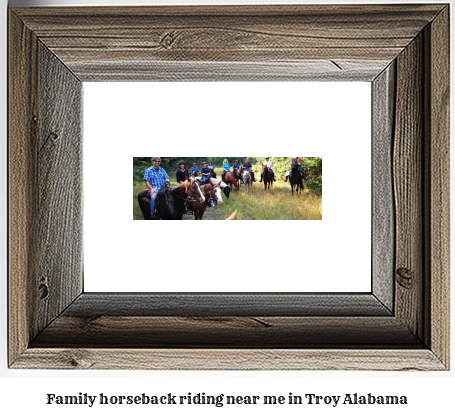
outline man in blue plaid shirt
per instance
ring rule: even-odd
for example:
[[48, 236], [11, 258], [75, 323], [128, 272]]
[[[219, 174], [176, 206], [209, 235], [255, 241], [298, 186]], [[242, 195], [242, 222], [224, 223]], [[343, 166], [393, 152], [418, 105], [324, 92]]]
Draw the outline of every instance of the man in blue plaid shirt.
[[160, 167], [161, 159], [160, 157], [152, 157], [152, 166], [145, 171], [144, 179], [148, 188], [150, 189], [150, 202], [151, 214], [153, 214], [155, 207], [155, 203], [159, 190], [163, 187], [165, 183], [170, 183], [169, 177], [165, 170]]

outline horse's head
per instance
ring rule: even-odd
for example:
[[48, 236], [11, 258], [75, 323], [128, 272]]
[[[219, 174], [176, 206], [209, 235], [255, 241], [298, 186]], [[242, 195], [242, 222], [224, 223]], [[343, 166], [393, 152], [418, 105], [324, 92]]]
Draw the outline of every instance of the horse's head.
[[222, 204], [223, 202], [221, 194], [221, 191], [220, 184], [215, 184], [217, 185], [212, 185], [212, 189], [210, 195], [211, 198], [217, 200], [217, 204]]
[[186, 186], [186, 192], [189, 197], [192, 197], [196, 199], [201, 203], [205, 202], [205, 198], [200, 188], [197, 180], [191, 179], [183, 184]]
[[297, 160], [296, 158], [292, 158], [291, 162], [291, 166], [292, 168], [296, 168], [298, 167]]
[[249, 171], [247, 170], [246, 170], [242, 173], [243, 177], [243, 181], [246, 182], [250, 179], [251, 176]]

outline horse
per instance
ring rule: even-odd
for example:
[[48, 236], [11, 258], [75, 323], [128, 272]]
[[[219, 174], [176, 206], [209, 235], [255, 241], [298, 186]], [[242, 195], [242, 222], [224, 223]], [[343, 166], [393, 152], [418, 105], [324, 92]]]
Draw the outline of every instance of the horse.
[[273, 179], [272, 175], [268, 166], [264, 166], [263, 171], [263, 179], [265, 190], [266, 192], [268, 188], [269, 190], [272, 188], [273, 188]]
[[229, 170], [228, 172], [226, 172], [223, 178], [223, 181], [231, 186], [231, 191], [232, 189], [232, 185], [233, 185], [235, 190], [238, 191], [239, 191], [239, 186], [238, 182], [234, 176]]
[[212, 178], [216, 178], [216, 176], [217, 178], [216, 173], [214, 169], [211, 169], [210, 172], [210, 174]]
[[192, 179], [193, 178], [199, 177], [199, 171], [194, 171], [191, 175]]
[[292, 158], [291, 165], [291, 170], [289, 176], [289, 180], [291, 187], [292, 191], [292, 195], [294, 195], [294, 187], [296, 187], [297, 196], [299, 194], [299, 190], [302, 191], [304, 187], [302, 177], [300, 172], [298, 166], [297, 160], [294, 158]]
[[211, 199], [217, 200], [217, 204], [222, 204], [223, 202], [221, 195], [220, 184], [215, 184], [209, 183], [201, 186], [201, 190], [205, 198], [205, 201], [201, 203], [201, 202], [195, 199], [188, 199], [187, 205], [188, 209], [194, 212], [194, 220], [202, 220], [204, 214]]
[[215, 178], [211, 178], [210, 181], [213, 184], [220, 184], [220, 187], [225, 195], [229, 200], [230, 197], [230, 188], [227, 184], [220, 180]]
[[[220, 186], [225, 196], [229, 199], [230, 197], [230, 187], [224, 182], [220, 180], [215, 178], [211, 178], [210, 181], [210, 183], [215, 184], [220, 184]], [[202, 185], [200, 181], [201, 179], [202, 178], [197, 178], [195, 179], [199, 181], [200, 186]]]
[[244, 167], [242, 166], [240, 166], [238, 170], [237, 168], [233, 173], [234, 176], [237, 181], [238, 185], [239, 185], [240, 180], [241, 181], [243, 185], [243, 181], [242, 174]]
[[252, 177], [249, 170], [245, 170], [243, 173], [242, 178], [243, 176], [243, 182], [245, 186], [245, 192], [248, 192], [249, 195], [251, 195], [251, 193]]
[[[160, 201], [157, 207], [157, 211], [161, 219], [166, 220], [181, 220], [185, 211], [185, 203], [188, 197], [193, 197], [198, 198], [201, 203], [205, 201], [205, 199], [196, 180], [190, 179], [175, 187], [168, 190]], [[148, 189], [139, 193], [138, 197], [138, 201], [145, 220], [152, 220], [152, 213], [150, 210], [150, 199], [147, 198]]]

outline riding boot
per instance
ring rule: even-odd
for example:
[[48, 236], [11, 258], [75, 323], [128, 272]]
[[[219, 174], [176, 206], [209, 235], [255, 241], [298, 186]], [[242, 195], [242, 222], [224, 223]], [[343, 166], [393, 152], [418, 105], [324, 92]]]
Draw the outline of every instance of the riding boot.
[[262, 182], [263, 178], [263, 173], [261, 173], [261, 178], [259, 182]]
[[285, 177], [285, 182], [289, 181], [288, 180], [288, 176]]
[[276, 174], [272, 173], [272, 177], [274, 182], [276, 182], [275, 175]]

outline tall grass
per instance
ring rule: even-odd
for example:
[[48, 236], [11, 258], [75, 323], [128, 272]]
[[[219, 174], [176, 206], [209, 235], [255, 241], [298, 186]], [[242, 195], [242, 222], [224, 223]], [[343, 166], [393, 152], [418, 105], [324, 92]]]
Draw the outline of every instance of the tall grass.
[[[216, 206], [217, 216], [221, 219], [226, 219], [236, 210], [238, 211], [237, 220], [322, 220], [322, 196], [318, 196], [313, 192], [307, 189], [297, 196], [296, 193], [292, 197], [291, 188], [289, 182], [285, 183], [282, 179], [278, 179], [273, 185], [273, 189], [269, 191], [265, 192], [263, 183], [259, 183], [260, 175], [259, 168], [255, 166], [256, 176], [257, 181], [253, 184], [251, 197], [244, 189], [244, 185], [240, 185], [240, 189], [238, 193], [233, 190], [229, 199], [223, 197], [224, 204]], [[133, 219], [142, 219], [142, 214], [138, 205], [137, 198], [138, 193], [146, 188], [144, 181], [133, 181]], [[216, 169], [217, 177], [221, 179], [221, 169]], [[173, 185], [176, 184], [174, 175], [169, 175]]]

